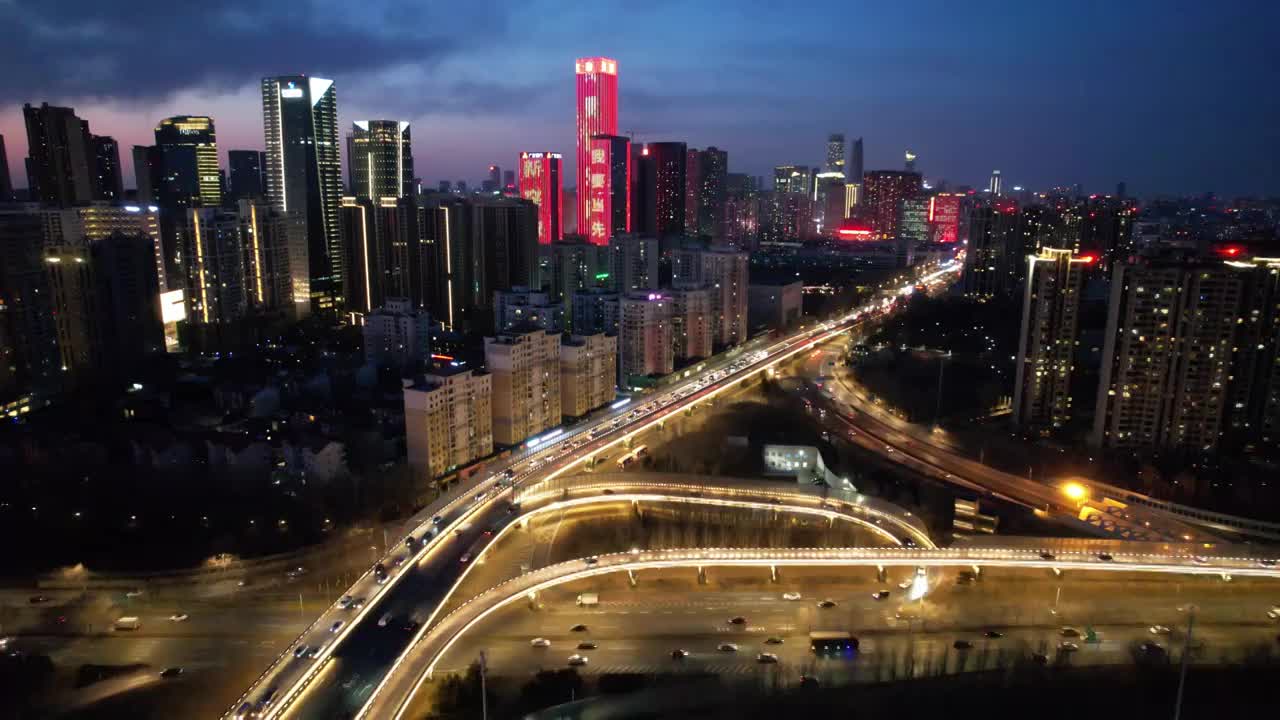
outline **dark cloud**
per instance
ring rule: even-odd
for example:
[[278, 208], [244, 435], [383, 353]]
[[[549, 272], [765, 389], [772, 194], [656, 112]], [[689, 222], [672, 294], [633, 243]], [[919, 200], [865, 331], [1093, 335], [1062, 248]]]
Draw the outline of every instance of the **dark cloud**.
[[94, 0], [0, 0], [0, 103], [34, 101], [47, 98], [145, 101], [166, 97], [176, 91], [197, 88], [224, 90], [239, 88], [265, 75], [304, 71], [319, 75], [369, 72], [406, 64], [428, 67], [465, 50], [469, 38], [484, 37], [491, 42], [506, 31], [505, 14], [493, 4], [417, 2], [406, 0], [365, 0], [355, 3], [326, 0], [204, 0], [188, 3], [165, 0], [129, 0], [125, 2]]

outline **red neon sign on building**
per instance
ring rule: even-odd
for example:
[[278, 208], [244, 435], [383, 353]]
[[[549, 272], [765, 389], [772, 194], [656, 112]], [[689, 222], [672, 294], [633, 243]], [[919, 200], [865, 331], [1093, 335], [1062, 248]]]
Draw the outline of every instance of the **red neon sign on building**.
[[560, 153], [542, 152], [521, 152], [518, 173], [518, 187], [520, 197], [531, 201], [538, 206], [538, 239], [540, 244], [548, 245], [563, 238], [562, 220], [563, 216], [563, 192], [561, 179], [562, 157]]
[[592, 139], [598, 135], [617, 135], [618, 123], [617, 62], [609, 57], [578, 58], [575, 63], [577, 114], [577, 180], [578, 227], [591, 243], [602, 245], [607, 244], [611, 233], [611, 220], [608, 210], [612, 184], [608, 161], [610, 153]]

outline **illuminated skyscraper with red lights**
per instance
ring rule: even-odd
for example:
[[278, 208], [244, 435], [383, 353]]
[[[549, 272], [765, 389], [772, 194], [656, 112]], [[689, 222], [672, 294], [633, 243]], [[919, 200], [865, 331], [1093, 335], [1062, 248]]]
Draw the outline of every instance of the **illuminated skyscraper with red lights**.
[[577, 199], [579, 231], [593, 244], [606, 245], [614, 229], [611, 222], [613, 194], [610, 151], [606, 144], [596, 140], [596, 136], [616, 136], [618, 132], [618, 94], [616, 61], [609, 57], [578, 58], [575, 63], [577, 115]]
[[546, 246], [563, 238], [563, 220], [562, 157], [560, 153], [542, 152], [521, 152], [519, 167], [519, 197], [532, 201], [538, 208], [538, 243]]

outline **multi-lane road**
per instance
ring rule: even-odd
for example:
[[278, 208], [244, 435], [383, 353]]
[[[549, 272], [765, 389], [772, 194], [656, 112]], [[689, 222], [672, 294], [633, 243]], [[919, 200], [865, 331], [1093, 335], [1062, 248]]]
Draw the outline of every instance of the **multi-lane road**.
[[[229, 716], [281, 717], [327, 717], [358, 711], [371, 691], [415, 635], [416, 628], [401, 617], [427, 627], [458, 574], [461, 560], [479, 551], [490, 536], [512, 521], [519, 511], [510, 502], [515, 488], [553, 478], [595, 454], [619, 444], [685, 408], [716, 395], [748, 377], [850, 329], [868, 313], [885, 309], [887, 299], [841, 318], [808, 327], [784, 338], [755, 340], [743, 348], [685, 371], [683, 379], [664, 390], [628, 403], [621, 402], [569, 430], [558, 430], [530, 440], [490, 475], [458, 488], [415, 519], [414, 542], [393, 552], [353, 584], [342, 601], [321, 615], [261, 676], [230, 709]], [[351, 669], [340, 683], [327, 671], [339, 662]], [[926, 278], [925, 282], [941, 282], [956, 269], [953, 265]], [[390, 634], [383, 631], [394, 620], [406, 626], [404, 633]]]

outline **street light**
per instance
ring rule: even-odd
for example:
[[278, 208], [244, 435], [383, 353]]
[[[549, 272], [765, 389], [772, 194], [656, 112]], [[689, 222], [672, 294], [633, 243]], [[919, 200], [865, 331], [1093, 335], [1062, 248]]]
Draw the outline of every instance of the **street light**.
[[1062, 487], [1062, 491], [1066, 497], [1078, 503], [1082, 502], [1088, 498], [1088, 490], [1083, 484], [1076, 482], [1069, 482]]

